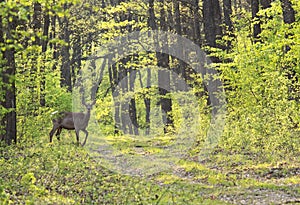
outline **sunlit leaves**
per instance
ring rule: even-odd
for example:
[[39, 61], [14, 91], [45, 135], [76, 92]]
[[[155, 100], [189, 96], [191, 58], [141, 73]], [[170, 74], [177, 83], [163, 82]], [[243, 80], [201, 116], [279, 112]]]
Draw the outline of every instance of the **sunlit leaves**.
[[[295, 127], [299, 122], [298, 116], [299, 110], [299, 106], [297, 102], [291, 99], [292, 94], [290, 88], [293, 87], [298, 88], [300, 83], [294, 80], [288, 79], [288, 73], [294, 70], [299, 76], [299, 42], [298, 37], [299, 24], [296, 23], [292, 26], [283, 24], [281, 6], [279, 1], [275, 1], [269, 9], [261, 10], [259, 14], [265, 20], [261, 24], [262, 30], [261, 37], [262, 41], [254, 44], [246, 38], [250, 31], [246, 32], [243, 30], [237, 33], [237, 44], [233, 49], [233, 53], [226, 55], [234, 62], [221, 64], [222, 77], [225, 81], [227, 90], [228, 107], [229, 111], [228, 119], [229, 123], [225, 130], [224, 145], [229, 146], [233, 149], [264, 153], [265, 157], [270, 156], [274, 157], [284, 153], [295, 153], [300, 151], [295, 146], [295, 140], [294, 135], [297, 135], [298, 131]], [[287, 54], [285, 48], [288, 44], [291, 47]]]

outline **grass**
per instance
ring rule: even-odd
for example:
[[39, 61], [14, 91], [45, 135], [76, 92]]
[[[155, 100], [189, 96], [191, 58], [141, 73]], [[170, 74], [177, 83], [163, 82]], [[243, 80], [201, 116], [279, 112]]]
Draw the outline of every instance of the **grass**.
[[[105, 159], [98, 159], [95, 151], [90, 152], [91, 148], [77, 147], [67, 135], [62, 137], [62, 141], [49, 144], [46, 137], [37, 142], [19, 144], [8, 147], [2, 146], [0, 150], [0, 204], [236, 204], [240, 204], [232, 198], [253, 200], [255, 190], [264, 190], [267, 197], [273, 194], [289, 196], [291, 201], [299, 198], [300, 192], [299, 183], [300, 162], [292, 159], [286, 159], [279, 162], [268, 162], [256, 160], [254, 155], [238, 153], [234, 154], [220, 151], [213, 154], [206, 161], [198, 161], [197, 156], [181, 155], [170, 158], [170, 164], [163, 169], [158, 169], [147, 175], [143, 175], [142, 171], [134, 176], [129, 175], [121, 170], [113, 170], [104, 164]], [[141, 167], [143, 161], [131, 167], [138, 169], [147, 169], [153, 165], [162, 165], [166, 160], [163, 146], [172, 144], [172, 137], [168, 140], [157, 138], [137, 140], [129, 136], [123, 136], [106, 138], [117, 154], [125, 159], [131, 156], [140, 157], [161, 156], [161, 161], [154, 161], [147, 166], [147, 161], [145, 161], [145, 167]], [[103, 137], [94, 148], [103, 145], [105, 139]]]

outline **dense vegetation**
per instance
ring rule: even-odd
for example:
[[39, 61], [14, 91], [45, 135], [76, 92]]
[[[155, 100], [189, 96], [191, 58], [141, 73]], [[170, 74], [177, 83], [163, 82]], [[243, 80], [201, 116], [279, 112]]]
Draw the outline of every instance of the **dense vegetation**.
[[[300, 203], [300, 129], [299, 79], [300, 69], [300, 2], [296, 0], [193, 0], [189, 1], [181, 0], [98, 0], [59, 0], [0, 0], [0, 109], [0, 204], [235, 204], [267, 204]], [[49, 144], [49, 134], [56, 111], [86, 111], [85, 103], [95, 101], [88, 129], [89, 135], [85, 148], [75, 143], [75, 133], [64, 130], [60, 142], [56, 138]], [[226, 115], [217, 119], [219, 110], [226, 110]], [[209, 58], [203, 60], [203, 50]], [[147, 44], [156, 46], [147, 50]], [[84, 135], [81, 131], [81, 143]]]

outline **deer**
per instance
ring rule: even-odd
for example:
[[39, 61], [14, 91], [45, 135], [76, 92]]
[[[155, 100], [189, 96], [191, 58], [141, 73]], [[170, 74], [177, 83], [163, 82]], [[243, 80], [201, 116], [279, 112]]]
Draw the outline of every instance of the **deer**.
[[[75, 130], [77, 143], [78, 145], [80, 144], [79, 139], [79, 132], [82, 131], [86, 134], [85, 139], [82, 145], [83, 147], [85, 144], [88, 136], [88, 132], [86, 129], [88, 125], [90, 118], [90, 113], [92, 108], [95, 103], [95, 99], [91, 104], [82, 103], [86, 107], [87, 111], [86, 113], [80, 112], [62, 112], [60, 113], [60, 117], [57, 118], [52, 120], [53, 126], [53, 127], [49, 134], [50, 136], [50, 143], [52, 143], [52, 139], [55, 132], [56, 130], [56, 136], [58, 140], [60, 140], [60, 136], [62, 129], [71, 130]], [[55, 114], [56, 112], [52, 113]]]
[[[55, 132], [56, 132], [56, 136], [58, 140], [60, 140], [60, 136], [62, 129], [71, 130], [75, 130], [77, 143], [78, 145], [80, 144], [79, 137], [79, 132], [82, 131], [86, 134], [85, 139], [82, 145], [83, 147], [86, 143], [88, 135], [88, 131], [86, 129], [89, 123], [91, 112], [92, 107], [96, 104], [96, 96], [103, 77], [103, 73], [105, 66], [105, 62], [101, 67], [100, 75], [99, 79], [92, 79], [93, 87], [92, 85], [90, 95], [91, 104], [86, 104], [85, 97], [86, 97], [83, 82], [87, 80], [84, 76], [80, 70], [79, 75], [75, 84], [76, 88], [78, 88], [81, 95], [81, 102], [85, 107], [88, 111], [86, 113], [80, 112], [61, 112], [58, 118], [52, 120], [53, 127], [49, 134], [50, 136], [50, 143], [52, 143], [52, 139]], [[91, 67], [93, 68], [92, 75], [97, 78], [96, 72], [96, 64], [94, 58], [91, 63]]]

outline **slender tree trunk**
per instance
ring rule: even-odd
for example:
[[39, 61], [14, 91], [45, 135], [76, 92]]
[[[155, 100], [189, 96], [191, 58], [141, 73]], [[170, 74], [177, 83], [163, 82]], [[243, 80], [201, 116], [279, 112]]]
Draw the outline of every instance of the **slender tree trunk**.
[[[146, 110], [145, 120], [146, 124], [146, 129], [145, 134], [148, 135], [150, 134], [150, 119], [151, 105], [151, 101], [149, 97], [147, 97], [149, 96], [145, 97], [144, 101]], [[147, 70], [147, 78], [146, 89], [149, 89], [151, 86], [151, 71], [148, 67]]]
[[110, 56], [108, 59], [108, 65], [111, 65], [109, 69], [109, 76], [110, 80], [111, 88], [113, 99], [115, 111], [114, 114], [114, 123], [115, 121], [114, 130], [114, 134], [119, 134], [121, 126], [120, 111], [120, 101], [118, 98], [120, 94], [120, 92], [118, 88], [117, 87], [119, 78], [117, 69], [116, 64], [113, 64], [112, 66], [111, 63], [113, 56]]
[[[5, 122], [6, 120], [4, 115], [1, 115], [0, 128], [0, 141], [5, 140], [6, 136], [6, 134], [4, 130], [5, 126]], [[5, 85], [3, 84], [4, 76], [4, 68], [5, 64], [2, 62], [0, 62], [0, 77], [2, 82], [0, 84], [1, 86], [1, 90], [3, 90], [5, 89]], [[2, 20], [2, 15], [0, 15], [0, 44], [2, 44], [3, 45], [5, 41], [4, 40], [4, 35], [3, 31], [4, 31]], [[0, 92], [1, 97], [0, 95], [1, 102], [0, 100], [1, 106], [1, 107], [5, 108], [6, 107], [5, 100], [5, 96], [1, 96], [5, 93]], [[4, 59], [5, 55], [4, 51], [1, 50], [1, 59]], [[0, 4], [1, 3], [5, 0], [0, 0]]]
[[231, 19], [232, 11], [232, 7], [231, 0], [223, 0], [223, 4], [224, 22], [226, 27], [225, 28], [225, 33], [227, 34], [230, 39], [226, 41], [225, 50], [229, 51], [232, 47], [232, 40], [230, 40], [234, 37], [233, 30], [233, 24]]
[[[154, 4], [154, 0], [149, 0], [148, 19], [148, 27], [153, 30], [156, 30], [157, 28], [156, 22], [155, 21]], [[146, 112], [145, 119], [146, 125], [146, 129], [145, 134], [148, 135], [150, 134], [150, 120], [151, 104], [151, 100], [147, 95], [144, 100]], [[149, 89], [151, 86], [151, 69], [149, 68], [147, 68], [147, 78], [146, 89]]]
[[[283, 19], [285, 24], [289, 24], [289, 25], [295, 22], [295, 12], [290, 1], [291, 0], [281, 0], [281, 2], [283, 13]], [[286, 45], [285, 50], [287, 53], [290, 49], [290, 46], [288, 45]], [[284, 37], [288, 38], [289, 36], [289, 34], [285, 34], [287, 35]]]
[[283, 8], [283, 13], [284, 23], [289, 24], [291, 24], [295, 22], [295, 12], [292, 6], [292, 4], [290, 0], [281, 0], [282, 10]]
[[82, 49], [81, 44], [81, 39], [80, 35], [74, 37], [74, 41], [72, 47], [72, 52], [73, 50], [72, 56], [71, 63], [70, 63], [72, 75], [72, 81], [73, 85], [74, 85], [76, 81], [76, 77], [81, 66]]
[[[135, 135], [138, 135], [139, 133], [138, 127], [139, 127], [137, 119], [137, 113], [135, 97], [134, 96], [130, 98], [129, 111], [130, 117], [133, 127], [133, 131]], [[131, 69], [129, 82], [129, 88], [131, 93], [134, 93], [135, 87], [135, 83], [137, 70], [133, 69]]]
[[[287, 78], [290, 80], [291, 84], [288, 88], [290, 94], [289, 98], [292, 99], [296, 99], [298, 102], [299, 100], [299, 96], [297, 96], [297, 92], [299, 91], [299, 86], [297, 86], [298, 82], [298, 79], [297, 74], [294, 68], [296, 65], [293, 66], [294, 62], [290, 62], [286, 64], [288, 65], [284, 65], [284, 69], [286, 70], [287, 74]], [[295, 12], [290, 1], [291, 0], [281, 0], [281, 4], [283, 12], [283, 17], [284, 23], [290, 26], [295, 22]], [[287, 53], [289, 52], [291, 48], [289, 44], [285, 45], [284, 52]], [[286, 33], [285, 38], [289, 38], [291, 35], [287, 30], [287, 35]]]
[[[34, 31], [36, 34], [41, 31], [42, 25], [42, 7], [40, 3], [39, 2], [35, 2], [34, 5], [33, 21], [32, 22]], [[37, 45], [41, 45], [41, 41], [39, 36], [37, 34], [35, 37], [35, 40], [34, 44]]]
[[221, 12], [220, 5], [218, 0], [203, 0], [203, 12], [204, 32], [207, 45], [211, 47], [217, 47], [217, 45], [216, 41], [220, 36], [221, 38]]
[[[136, 100], [135, 95], [132, 95], [134, 96], [130, 99], [129, 110], [130, 117], [133, 127], [134, 136], [135, 135], [139, 135], [139, 126], [137, 114]], [[129, 74], [130, 75], [129, 80], [129, 88], [130, 92], [134, 94], [136, 78], [137, 76], [137, 69], [131, 66]], [[135, 22], [139, 22], [139, 17], [136, 15], [132, 16], [132, 13], [130, 12], [128, 19], [130, 22], [133, 18]], [[133, 62], [138, 62], [138, 54], [131, 56], [130, 59]], [[131, 25], [127, 27], [128, 32], [132, 32], [133, 30], [132, 26]], [[139, 30], [138, 28], [134, 30]]]
[[200, 12], [199, 4], [199, 0], [193, 0], [193, 8], [194, 24], [194, 41], [197, 45], [201, 46], [201, 39], [200, 22], [200, 17], [199, 10]]
[[[164, 69], [169, 69], [169, 55], [164, 53], [156, 53], [157, 57], [157, 64], [159, 69], [158, 74], [158, 82], [160, 98], [160, 102], [162, 111], [162, 117], [164, 125], [164, 131], [166, 134], [173, 125], [172, 110], [172, 102], [170, 98], [169, 99], [168, 94], [170, 91], [170, 73]], [[166, 13], [164, 7], [162, 6], [160, 10], [160, 24], [161, 30], [166, 31], [168, 30], [166, 20]], [[169, 39], [162, 39], [160, 40], [166, 44], [167, 44], [168, 40]], [[164, 0], [159, 0], [159, 1], [163, 6], [164, 4]]]
[[[6, 102], [1, 104], [6, 106], [4, 106], [4, 107], [9, 110], [4, 117], [5, 130], [4, 139], [7, 144], [10, 145], [13, 140], [16, 144], [17, 142], [17, 138], [16, 115], [16, 96], [15, 79], [14, 77], [16, 72], [15, 57], [15, 52], [14, 48], [7, 48], [4, 52], [4, 58], [6, 62], [5, 65], [4, 71], [2, 71], [3, 82], [4, 86], [4, 95], [5, 93], [4, 101]], [[13, 42], [14, 37], [13, 36], [13, 32], [15, 31], [16, 27], [16, 17], [12, 16], [13, 20], [8, 22], [6, 30], [6, 40]]]
[[260, 3], [263, 9], [265, 9], [271, 6], [271, 2], [274, 0], [260, 0]]
[[251, 0], [252, 19], [254, 20], [253, 34], [254, 42], [259, 42], [259, 36], [261, 32], [261, 28], [258, 15], [257, 14], [259, 11], [259, 0]]
[[[62, 29], [62, 34], [61, 38], [66, 44], [61, 47], [61, 51], [60, 54], [62, 58], [61, 75], [61, 86], [64, 87], [66, 86], [68, 91], [72, 91], [71, 73], [70, 62], [70, 49], [69, 47], [70, 43], [70, 39], [69, 22], [68, 18], [65, 16], [61, 25], [60, 25]], [[65, 10], [68, 8], [68, 4], [66, 3], [65, 2], [64, 8]]]
[[[133, 134], [132, 129], [129, 122], [130, 121], [129, 114], [129, 106], [128, 99], [125, 98], [121, 99], [121, 117], [122, 129], [125, 135], [126, 134]], [[121, 81], [120, 83], [123, 95], [125, 97], [128, 92], [128, 71], [125, 67], [124, 65], [126, 65], [128, 60], [127, 59], [122, 59], [120, 64], [119, 65], [119, 80]]]
[[[44, 39], [41, 40], [42, 52], [45, 56], [46, 54], [48, 42], [49, 29], [50, 25], [50, 20], [49, 11], [46, 7], [46, 11], [45, 9], [44, 14], [43, 34]], [[46, 67], [42, 66], [40, 72], [42, 76], [42, 77], [40, 85], [40, 104], [42, 107], [46, 105], [45, 94], [45, 88], [46, 84], [45, 75], [45, 68]]]
[[[217, 48], [220, 47], [217, 43], [217, 40], [221, 37], [222, 33], [221, 24], [221, 10], [219, 2], [219, 0], [203, 0], [203, 15], [204, 31], [206, 43], [209, 47]], [[212, 62], [216, 63], [220, 62], [220, 58], [212, 56], [210, 58]], [[211, 104], [213, 99], [211, 99], [209, 95], [207, 98], [207, 105]], [[208, 94], [208, 89], [204, 83], [203, 82], [204, 92]], [[199, 95], [202, 96], [202, 94], [200, 91]]]
[[148, 21], [148, 25], [152, 30], [156, 30], [157, 28], [157, 26], [155, 20], [154, 5], [154, 0], [149, 0], [149, 7], [148, 14], [149, 16]]
[[[173, 0], [174, 14], [174, 23], [175, 31], [177, 35], [182, 36], [182, 29], [181, 25], [182, 23], [181, 21], [180, 4], [179, 0]], [[174, 76], [173, 79], [175, 79], [177, 78], [176, 73], [180, 78], [185, 79], [187, 74], [186, 71], [186, 67], [184, 62], [180, 59], [176, 59], [178, 60], [178, 63], [174, 69], [175, 72], [173, 76]], [[179, 55], [183, 57], [185, 55], [185, 51], [182, 48], [182, 42], [180, 41], [177, 42], [177, 48], [176, 48]], [[181, 83], [175, 80], [174, 85], [176, 90], [185, 90], [185, 87], [181, 85]]]
[[[50, 39], [52, 40], [56, 38], [57, 36], [56, 28], [57, 16], [55, 15], [53, 15], [51, 19], [51, 26]], [[55, 43], [50, 43], [50, 47], [53, 51], [53, 58], [54, 60], [58, 60], [59, 54], [58, 56], [57, 48], [57, 44]]]
[[[39, 48], [41, 45], [41, 40], [40, 35], [42, 27], [42, 5], [38, 2], [37, 1], [33, 3], [33, 11], [32, 20], [31, 24], [35, 35], [35, 39], [33, 43], [33, 45]], [[32, 95], [32, 104], [38, 106], [36, 101], [38, 98], [41, 103], [41, 83], [39, 82], [35, 82], [35, 79], [32, 79], [32, 82], [30, 87]], [[36, 75], [43, 76], [43, 74], [37, 65], [37, 57], [38, 53], [33, 53], [34, 57], [32, 59], [33, 61], [31, 71], [32, 76]], [[33, 112], [36, 113], [37, 109], [34, 109]]]
[[42, 41], [42, 52], [46, 53], [45, 52], [47, 51], [48, 39], [50, 24], [50, 18], [49, 11], [47, 8], [44, 13], [44, 18], [43, 31], [43, 35], [45, 39], [43, 40]]

